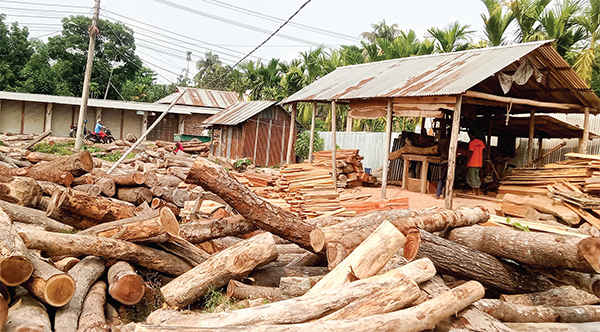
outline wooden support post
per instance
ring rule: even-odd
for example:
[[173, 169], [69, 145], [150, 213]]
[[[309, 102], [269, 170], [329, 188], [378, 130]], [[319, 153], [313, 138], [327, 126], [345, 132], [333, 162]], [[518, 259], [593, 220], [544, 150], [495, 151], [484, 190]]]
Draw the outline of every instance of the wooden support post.
[[[253, 162], [255, 162], [256, 161], [258, 146], [259, 129], [260, 123], [260, 119], [257, 118], [256, 122], [256, 126], [255, 139], [254, 145]], [[221, 147], [223, 144], [221, 141], [220, 143]], [[285, 130], [285, 125], [284, 127], [284, 132]], [[221, 129], [221, 133], [222, 131], [224, 129]], [[282, 141], [284, 141], [283, 138]]]
[[314, 142], [315, 130], [315, 125], [317, 109], [317, 102], [313, 100], [312, 106], [311, 125], [310, 140], [308, 162], [311, 163], [313, 162]]
[[336, 101], [332, 99], [331, 108], [331, 121], [332, 143], [332, 174], [333, 182], [336, 189], [337, 187], [337, 173], [336, 152], [336, 144], [337, 146], [336, 137], [336, 118], [337, 116]]
[[270, 166], [269, 160], [270, 156], [271, 141], [272, 125], [273, 119], [270, 119], [269, 122], [268, 132], [268, 136], [266, 152], [266, 157], [265, 164], [266, 166]]
[[95, 114], [96, 112], [95, 118], [96, 120], [94, 124], [97, 123], [97, 122], [102, 120], [102, 108], [99, 108], [99, 107], [95, 109]]
[[[383, 168], [382, 183], [382, 187], [381, 198], [386, 198], [386, 191], [388, 172], [389, 157], [391, 140], [391, 132], [393, 99], [388, 100], [387, 112], [386, 135], [385, 148], [384, 155]], [[403, 189], [405, 185], [403, 182]]]
[[179, 117], [178, 126], [178, 132], [179, 134], [183, 134], [185, 130], [185, 115], [181, 114], [179, 114], [178, 119]]
[[294, 135], [296, 120], [297, 107], [297, 103], [292, 103], [291, 117], [290, 130], [288, 140], [288, 149], [287, 153], [286, 164], [288, 164], [292, 163], [293, 147], [295, 138]]
[[[541, 164], [541, 160], [543, 155], [543, 139], [541, 135], [538, 139], [538, 152], [537, 156], [535, 160], [539, 160], [541, 165], [542, 163]], [[536, 165], [539, 166], [541, 166], [540, 165]]]
[[449, 147], [448, 160], [448, 170], [446, 184], [446, 196], [444, 205], [445, 209], [452, 209], [452, 199], [454, 186], [454, 182], [456, 170], [456, 159], [458, 144], [458, 137], [460, 130], [460, 123], [462, 100], [462, 94], [457, 99], [453, 113], [451, 134]]
[[44, 127], [44, 132], [50, 132], [51, 130], [52, 123], [53, 107], [53, 103], [47, 103], [46, 106], [46, 111]]
[[346, 130], [344, 131], [348, 132], [352, 132], [353, 130], [353, 118], [349, 117], [347, 117], [346, 124]]
[[[146, 132], [148, 127], [148, 112], [146, 111], [144, 111], [144, 113], [142, 121], [142, 132]], [[144, 142], [146, 139], [146, 137], [144, 137], [143, 140]], [[212, 148], [212, 145], [211, 146]]]
[[527, 156], [527, 163], [530, 163], [533, 159], [533, 149], [534, 145], [533, 138], [534, 140], [535, 122], [535, 111], [531, 110], [530, 114], [529, 131], [528, 143]]
[[581, 140], [580, 138], [579, 147], [579, 153], [587, 153], [587, 149], [589, 140], [589, 118], [590, 112], [588, 107], [584, 108], [584, 115], [583, 134]]

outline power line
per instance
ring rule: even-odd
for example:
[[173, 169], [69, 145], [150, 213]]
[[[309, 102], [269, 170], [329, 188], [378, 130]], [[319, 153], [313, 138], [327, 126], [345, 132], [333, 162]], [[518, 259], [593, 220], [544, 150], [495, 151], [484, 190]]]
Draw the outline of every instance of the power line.
[[[228, 19], [215, 15], [204, 12], [191, 8], [184, 6], [165, 0], [153, 0], [156, 2], [175, 8], [195, 14], [216, 20], [233, 25], [248, 29], [254, 31], [269, 34], [270, 32], [269, 30], [243, 23], [233, 20]], [[315, 46], [320, 46], [320, 43], [317, 43], [299, 38], [282, 34], [279, 34], [278, 37], [302, 43], [309, 44]], [[283, 25], [287, 24], [287, 21], [283, 24]]]
[[56, 4], [42, 3], [32, 2], [16, 1], [4, 0], [0, 0], [0, 2], [10, 3], [23, 4], [35, 5], [42, 6], [58, 7], [65, 8], [63, 7], [76, 8], [87, 9], [91, 9], [94, 7], [86, 6], [80, 6], [70, 5]]

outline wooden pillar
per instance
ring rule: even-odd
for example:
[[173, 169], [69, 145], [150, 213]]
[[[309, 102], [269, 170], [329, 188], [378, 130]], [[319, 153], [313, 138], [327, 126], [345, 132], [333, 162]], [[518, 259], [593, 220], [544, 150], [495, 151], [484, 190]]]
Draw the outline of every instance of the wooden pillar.
[[449, 147], [448, 158], [448, 170], [446, 184], [446, 196], [444, 205], [445, 209], [452, 209], [453, 192], [454, 186], [454, 182], [456, 170], [456, 160], [458, 144], [458, 138], [460, 130], [460, 122], [462, 102], [462, 94], [457, 99], [453, 113], [451, 134]]
[[22, 101], [22, 108], [21, 121], [20, 134], [23, 134], [24, 132], [25, 113], [25, 101]]
[[97, 124], [97, 122], [102, 120], [102, 108], [98, 107], [95, 109], [96, 113], [95, 111], [96, 115], [95, 118], [96, 120], [94, 124], [94, 126], [96, 122]]
[[347, 117], [346, 128], [345, 132], [352, 132], [353, 130], [353, 118], [349, 117]]
[[[147, 131], [148, 127], [148, 112], [146, 111], [144, 111], [144, 113], [142, 121], [142, 128], [141, 132], [143, 133]], [[144, 142], [146, 139], [146, 137], [144, 137]], [[212, 144], [211, 147], [212, 149]]]
[[290, 164], [292, 160], [293, 148], [294, 140], [294, 135], [296, 119], [297, 105], [297, 103], [292, 103], [291, 119], [289, 136], [288, 141], [288, 149], [287, 153], [286, 164]]
[[584, 115], [583, 134], [581, 140], [580, 138], [579, 147], [579, 153], [587, 153], [587, 149], [589, 140], [589, 118], [590, 112], [588, 107], [584, 108]]
[[[253, 163], [256, 163], [257, 153], [258, 139], [259, 135], [260, 117], [259, 119], [257, 115], [256, 117], [257, 118], [256, 123], [257, 121], [256, 128], [255, 137], [254, 148], [253, 159]], [[285, 123], [284, 125], [284, 131], [285, 129]]]
[[538, 139], [538, 152], [536, 160], [539, 159], [539, 160], [536, 165], [536, 167], [543, 164], [541, 159], [543, 155], [543, 139], [541, 135], [540, 135]]
[[526, 160], [528, 165], [533, 159], [534, 138], [535, 124], [535, 111], [532, 110], [530, 114], [529, 133], [528, 141], [527, 158]]
[[[266, 159], [264, 167], [265, 166], [271, 166], [269, 162], [270, 154], [271, 143], [271, 139], [272, 125], [273, 119], [270, 119], [269, 121], [268, 134], [267, 146], [266, 153]], [[243, 135], [240, 136], [243, 138]]]
[[310, 138], [309, 151], [308, 162], [311, 163], [313, 162], [314, 142], [315, 132], [315, 125], [317, 109], [317, 102], [313, 100], [312, 106], [311, 125]]
[[44, 132], [49, 131], [51, 131], [52, 125], [53, 105], [53, 103], [47, 103], [46, 106], [45, 120], [44, 127]]
[[178, 134], [184, 134], [185, 130], [185, 115], [183, 114], [179, 114], [178, 129]]
[[332, 99], [331, 108], [331, 121], [332, 143], [332, 175], [335, 189], [336, 187], [337, 189], [337, 178], [336, 155], [336, 116], [337, 118], [336, 101]]
[[382, 181], [382, 185], [381, 198], [386, 198], [386, 192], [388, 172], [389, 158], [391, 139], [392, 116], [393, 100], [388, 100], [387, 112], [386, 135], [385, 148], [384, 155]]
[[283, 165], [285, 160], [284, 151], [285, 153], [285, 134], [286, 122], [284, 119], [283, 123], [283, 127], [281, 141], [280, 165]]

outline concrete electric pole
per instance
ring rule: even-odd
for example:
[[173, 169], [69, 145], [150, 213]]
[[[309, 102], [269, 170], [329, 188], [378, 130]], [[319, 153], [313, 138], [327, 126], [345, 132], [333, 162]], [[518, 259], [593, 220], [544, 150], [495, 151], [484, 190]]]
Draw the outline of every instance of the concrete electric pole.
[[[89, 89], [91, 77], [93, 60], [94, 56], [95, 42], [96, 37], [99, 33], [97, 26], [97, 22], [99, 14], [100, 0], [95, 0], [94, 15], [93, 14], [92, 24], [89, 28], [89, 43], [85, 75], [83, 88], [81, 105], [78, 118], [76, 139], [75, 146], [76, 149], [80, 149], [82, 146], [84, 131], [84, 120], [87, 109], [88, 98], [89, 94]], [[94, 123], [91, 125], [95, 125], [95, 121]]]

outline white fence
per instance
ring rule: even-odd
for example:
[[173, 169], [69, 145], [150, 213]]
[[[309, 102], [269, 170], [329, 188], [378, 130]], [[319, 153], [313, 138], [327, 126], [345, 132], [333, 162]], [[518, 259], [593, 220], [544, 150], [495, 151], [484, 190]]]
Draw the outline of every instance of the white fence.
[[[385, 132], [336, 132], [336, 144], [342, 149], [359, 149], [359, 155], [363, 156], [364, 158], [362, 162], [364, 168], [370, 168], [373, 170], [383, 166], [383, 163], [385, 151]], [[332, 133], [330, 132], [319, 132], [319, 136], [324, 139], [324, 150], [332, 150]], [[391, 142], [401, 134], [397, 132], [392, 133], [392, 138]]]

